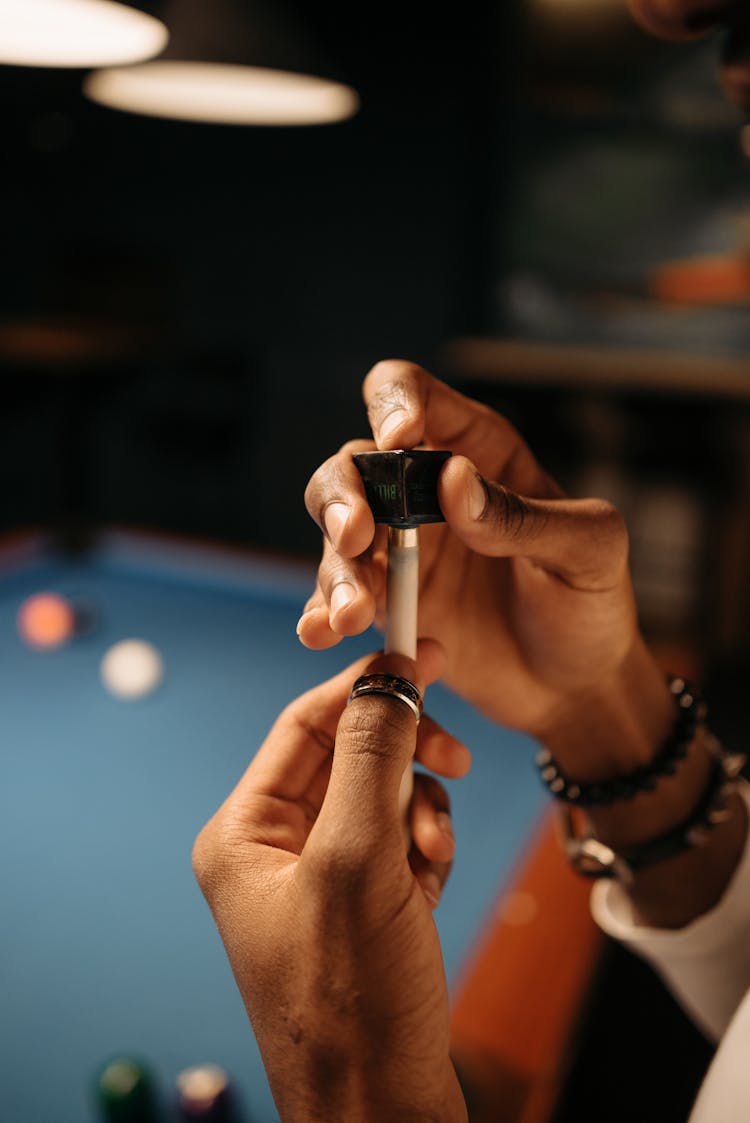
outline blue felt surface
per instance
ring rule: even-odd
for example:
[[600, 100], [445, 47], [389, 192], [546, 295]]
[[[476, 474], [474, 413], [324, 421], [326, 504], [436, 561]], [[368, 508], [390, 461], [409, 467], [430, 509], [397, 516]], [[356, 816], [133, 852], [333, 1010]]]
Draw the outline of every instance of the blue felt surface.
[[[151, 1063], [166, 1099], [179, 1069], [208, 1059], [226, 1067], [238, 1083], [246, 1121], [269, 1123], [277, 1118], [254, 1043], [219, 940], [190, 869], [193, 836], [239, 778], [280, 708], [296, 694], [379, 645], [377, 636], [360, 637], [325, 653], [311, 653], [300, 646], [293, 629], [304, 599], [304, 575], [243, 568], [235, 559], [227, 569], [203, 555], [176, 562], [112, 547], [82, 566], [28, 560], [0, 578], [0, 885], [0, 1058], [2, 1123], [94, 1123], [89, 1078], [103, 1059], [116, 1052], [136, 1053]], [[449, 978], [453, 978], [543, 804], [526, 739], [487, 724], [441, 688], [430, 689], [429, 711], [469, 743], [476, 761], [470, 777], [450, 785], [460, 849], [455, 870], [437, 915]], [[15, 615], [25, 596], [43, 589], [85, 595], [97, 606], [101, 623], [92, 635], [56, 652], [37, 652], [24, 646], [16, 634]], [[99, 685], [98, 664], [110, 644], [132, 635], [154, 642], [164, 657], [167, 677], [155, 695], [137, 703], [117, 702]]]

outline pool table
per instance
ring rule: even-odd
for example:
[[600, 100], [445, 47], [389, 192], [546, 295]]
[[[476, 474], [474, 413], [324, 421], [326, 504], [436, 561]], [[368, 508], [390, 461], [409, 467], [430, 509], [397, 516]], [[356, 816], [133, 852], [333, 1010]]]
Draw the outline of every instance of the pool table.
[[[0, 690], [2, 726], [0, 801], [0, 1120], [4, 1123], [95, 1123], [98, 1111], [91, 1091], [92, 1075], [105, 1058], [121, 1053], [142, 1057], [156, 1075], [164, 1120], [174, 1119], [173, 1084], [180, 1069], [210, 1061], [225, 1067], [235, 1084], [241, 1123], [271, 1123], [277, 1116], [254, 1041], [216, 930], [192, 875], [190, 857], [194, 836], [236, 782], [280, 709], [296, 695], [380, 643], [377, 634], [352, 639], [325, 653], [305, 651], [295, 636], [295, 624], [312, 584], [312, 567], [213, 546], [112, 529], [101, 533], [85, 556], [63, 556], [42, 536], [18, 536], [0, 543]], [[449, 978], [454, 984], [503, 883], [523, 852], [544, 801], [527, 737], [498, 730], [437, 685], [428, 692], [427, 709], [471, 745], [475, 764], [469, 777], [450, 784], [459, 848], [454, 872], [436, 916]], [[86, 599], [95, 612], [94, 628], [55, 650], [34, 650], [21, 641], [16, 624], [18, 609], [29, 595], [45, 590]], [[98, 665], [109, 646], [128, 636], [154, 643], [164, 659], [165, 677], [155, 692], [137, 701], [121, 701], [103, 689]]]

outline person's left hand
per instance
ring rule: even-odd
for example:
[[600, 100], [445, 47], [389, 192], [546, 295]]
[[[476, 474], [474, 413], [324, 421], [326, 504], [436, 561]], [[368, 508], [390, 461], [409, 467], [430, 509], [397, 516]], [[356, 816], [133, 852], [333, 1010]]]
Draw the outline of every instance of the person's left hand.
[[404, 675], [421, 688], [441, 673], [444, 656], [438, 643], [420, 643], [418, 666], [398, 655], [362, 661], [296, 700], [283, 712], [238, 786], [198, 836], [193, 853], [196, 876], [212, 910], [255, 1032], [283, 1123], [364, 1123], [407, 1120], [466, 1121], [465, 1107], [449, 1056], [448, 996], [438, 937], [432, 915], [455, 853], [446, 792], [432, 776], [418, 775], [410, 811], [411, 849], [407, 855], [398, 795], [401, 778], [415, 750], [419, 762], [448, 778], [463, 775], [470, 765], [469, 752], [425, 714], [417, 729], [413, 714], [398, 699], [372, 694], [344, 705], [354, 681], [362, 672], [383, 671]]

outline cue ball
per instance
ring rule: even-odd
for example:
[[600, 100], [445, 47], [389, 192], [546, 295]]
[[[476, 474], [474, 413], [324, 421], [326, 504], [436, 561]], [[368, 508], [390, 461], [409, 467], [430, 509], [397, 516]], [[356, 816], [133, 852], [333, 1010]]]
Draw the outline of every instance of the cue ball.
[[102, 681], [107, 690], [117, 698], [131, 700], [142, 698], [155, 690], [163, 678], [163, 661], [157, 649], [146, 641], [135, 639], [128, 639], [119, 642], [109, 649], [102, 660], [100, 671]]

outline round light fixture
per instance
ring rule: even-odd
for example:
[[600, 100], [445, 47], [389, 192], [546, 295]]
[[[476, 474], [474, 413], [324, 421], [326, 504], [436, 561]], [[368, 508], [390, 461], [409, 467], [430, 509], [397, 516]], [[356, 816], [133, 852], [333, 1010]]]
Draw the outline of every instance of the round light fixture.
[[168, 32], [163, 23], [151, 16], [113, 0], [0, 0], [0, 64], [41, 67], [85, 68], [133, 63], [155, 56], [163, 50], [168, 40]]
[[359, 107], [359, 97], [325, 55], [307, 25], [303, 6], [280, 0], [166, 0], [161, 13], [171, 35], [168, 47], [160, 57], [136, 66], [102, 69], [88, 76], [83, 89], [91, 99], [107, 106], [139, 114], [179, 120], [241, 125], [290, 126], [334, 123], [354, 115]]
[[144, 115], [198, 122], [284, 126], [333, 123], [355, 115], [359, 106], [359, 98], [353, 89], [338, 82], [309, 75], [262, 67], [210, 62], [193, 62], [164, 59], [129, 67], [102, 69], [88, 76], [84, 83], [84, 92], [92, 100], [109, 107]]

